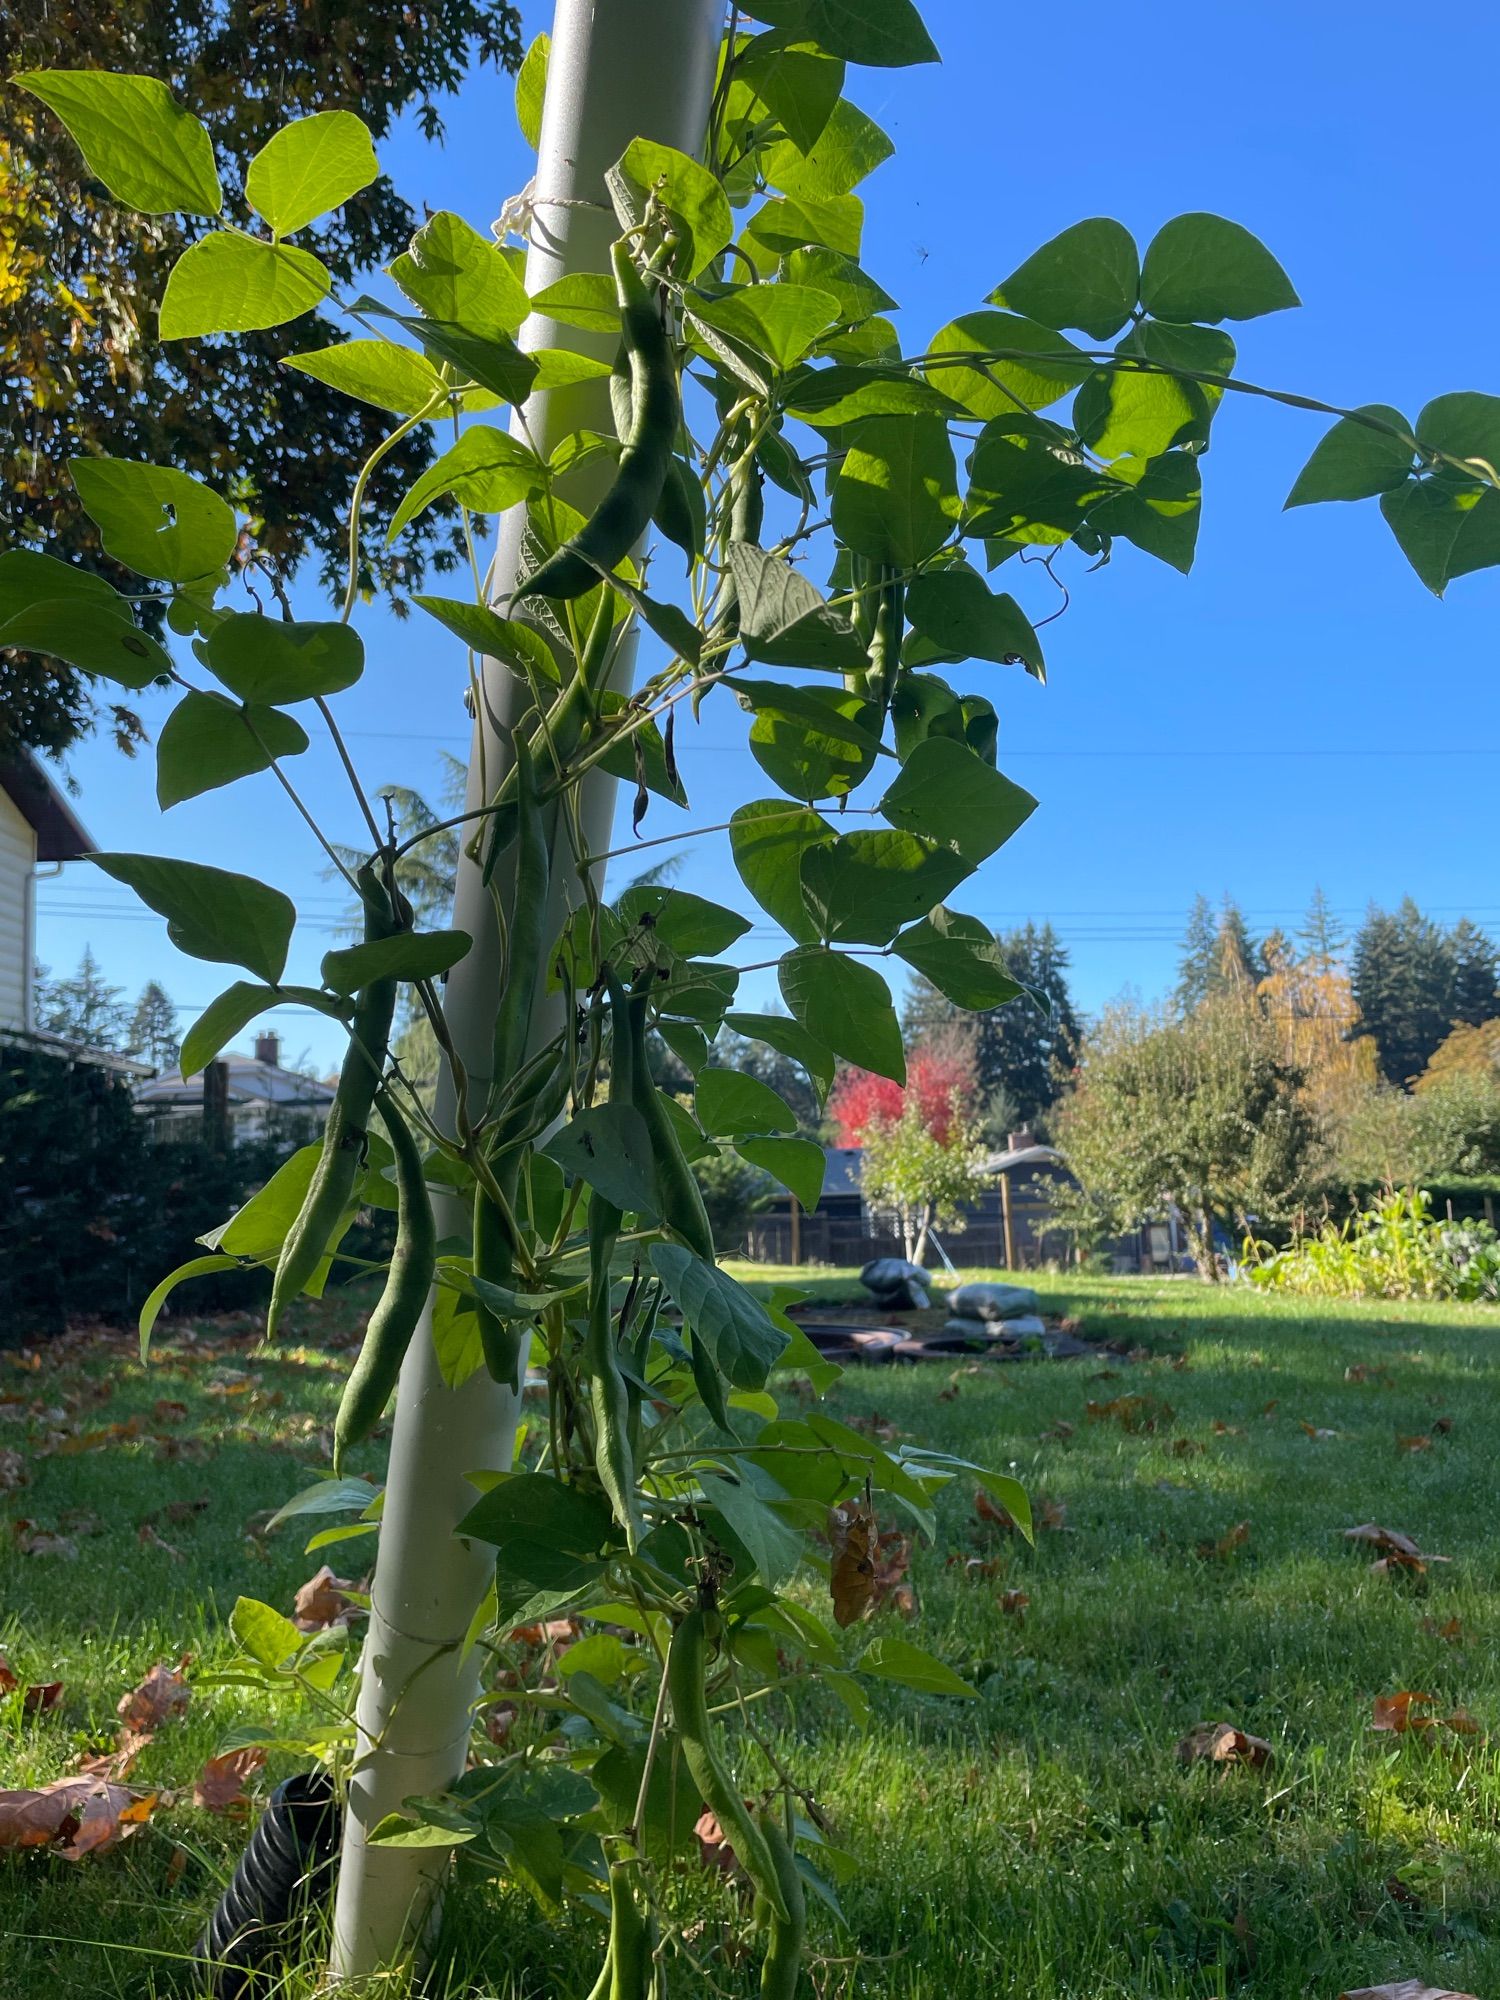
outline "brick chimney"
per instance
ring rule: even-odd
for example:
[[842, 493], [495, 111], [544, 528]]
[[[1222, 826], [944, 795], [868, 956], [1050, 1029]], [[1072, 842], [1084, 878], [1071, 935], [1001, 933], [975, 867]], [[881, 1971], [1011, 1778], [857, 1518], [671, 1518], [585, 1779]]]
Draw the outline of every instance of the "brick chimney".
[[280, 1041], [278, 1033], [270, 1031], [257, 1034], [254, 1046], [255, 1057], [257, 1061], [271, 1067], [279, 1067]]
[[1038, 1143], [1035, 1135], [1029, 1127], [1024, 1127], [1019, 1131], [1009, 1132], [1007, 1139], [1007, 1150], [1017, 1152], [1034, 1148]]

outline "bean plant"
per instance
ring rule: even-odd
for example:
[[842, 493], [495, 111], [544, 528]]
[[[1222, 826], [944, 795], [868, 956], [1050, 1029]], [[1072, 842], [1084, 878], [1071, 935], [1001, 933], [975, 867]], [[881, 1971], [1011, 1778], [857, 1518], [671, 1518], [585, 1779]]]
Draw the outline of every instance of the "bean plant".
[[[180, 950], [238, 973], [184, 1039], [182, 1070], [197, 1071], [263, 1010], [291, 1002], [344, 1025], [349, 1042], [328, 1126], [150, 1296], [142, 1346], [174, 1286], [240, 1264], [271, 1272], [270, 1339], [296, 1300], [361, 1267], [340, 1245], [362, 1204], [396, 1209], [397, 1241], [337, 1416], [333, 1474], [380, 1421], [410, 1340], [432, 1338], [450, 1385], [481, 1369], [518, 1390], [529, 1368], [547, 1389], [516, 1460], [481, 1473], [461, 1532], [495, 1547], [495, 1586], [468, 1642], [503, 1661], [514, 1629], [565, 1615], [585, 1622], [565, 1681], [510, 1694], [522, 1717], [498, 1747], [477, 1726], [472, 1764], [441, 1798], [413, 1799], [375, 1838], [452, 1845], [529, 1889], [548, 1912], [577, 1897], [609, 1912], [600, 2000], [658, 1993], [683, 1939], [662, 1888], [707, 1807], [733, 1852], [772, 2000], [799, 1991], [808, 1894], [834, 1901], [838, 1859], [819, 1808], [758, 1723], [821, 1686], [862, 1720], [871, 1677], [959, 1699], [973, 1690], [906, 1637], [849, 1638], [869, 1606], [875, 1509], [930, 1527], [940, 1491], [977, 1480], [1025, 1531], [1026, 1495], [1003, 1473], [863, 1435], [820, 1407], [833, 1372], [790, 1318], [718, 1267], [693, 1163], [730, 1147], [813, 1207], [823, 1162], [775, 1091], [713, 1059], [725, 1025], [801, 1063], [821, 1099], [841, 1062], [902, 1080], [903, 1044], [883, 964], [898, 960], [964, 1008], [992, 1009], [1020, 993], [962, 890], [1037, 807], [997, 765], [1005, 674], [1047, 672], [1033, 605], [1125, 552], [1189, 570], [1207, 448], [1226, 397], [1267, 397], [1335, 417], [1287, 501], [1373, 498], [1428, 586], [1500, 560], [1500, 398], [1442, 395], [1413, 423], [1384, 405], [1348, 410], [1242, 380], [1227, 326], [1298, 304], [1282, 266], [1246, 228], [1206, 212], [1179, 214], [1146, 245], [1106, 217], [1068, 227], [909, 351], [885, 290], [861, 264], [861, 181], [892, 149], [843, 89], [847, 62], [896, 67], [934, 54], [907, 0], [856, 9], [762, 3], [727, 33], [701, 158], [638, 138], [597, 191], [618, 221], [608, 265], [527, 298], [520, 252], [447, 211], [426, 220], [375, 296], [341, 297], [302, 232], [374, 181], [379, 167], [361, 121], [341, 111], [296, 119], [254, 156], [228, 203], [204, 126], [151, 77], [53, 70], [15, 79], [63, 120], [93, 173], [127, 208], [194, 217], [202, 230], [165, 279], [160, 339], [222, 339], [307, 316], [308, 345], [289, 365], [390, 414], [390, 434], [350, 476], [347, 586], [324, 616], [303, 616], [234, 490], [130, 457], [76, 457], [70, 475], [110, 557], [142, 578], [133, 597], [40, 551], [0, 555], [0, 643], [47, 653], [133, 691], [165, 683], [180, 692], [156, 744], [161, 807], [268, 770], [331, 854], [331, 840], [293, 775], [310, 703], [335, 743], [368, 844], [350, 879], [364, 935], [325, 956], [316, 987], [284, 980], [297, 909], [273, 884], [183, 858], [105, 852], [95, 863], [161, 915]], [[415, 928], [400, 869], [433, 829], [405, 830], [364, 784], [339, 728], [337, 699], [360, 680], [370, 537], [390, 547], [439, 495], [460, 503], [474, 556], [470, 595], [416, 597], [430, 647], [464, 645], [476, 707], [496, 662], [519, 695], [504, 762], [456, 824], [491, 889], [503, 947], [487, 1078], [459, 1063], [442, 981], [472, 948], [465, 932]], [[741, 711], [765, 792], [719, 827], [745, 896], [788, 940], [775, 965], [784, 1014], [737, 1007], [747, 914], [669, 886], [635, 885], [611, 901], [578, 804], [596, 770], [635, 786], [635, 822], [686, 808], [692, 761], [680, 723], [709, 703]], [[325, 1718], [309, 1741], [343, 1773], [353, 1741], [349, 1676], [331, 1640], [306, 1641], [266, 1606], [239, 1606], [246, 1678], [309, 1690]], [[450, 1067], [456, 1114], [435, 1120], [391, 1047], [391, 1022], [404, 994], [429, 1022]], [[608, 376], [614, 430], [581, 427], [543, 455], [524, 417], [529, 396]], [[386, 522], [362, 504], [374, 465], [413, 428], [443, 425], [453, 439]], [[525, 575], [508, 600], [487, 594], [473, 518], [525, 510]], [[518, 342], [533, 308], [564, 326], [618, 332], [617, 363]], [[534, 143], [548, 55], [541, 37], [519, 78], [522, 125]], [[694, 1076], [690, 1102], [664, 1093], [651, 1061], [659, 1039]], [[462, 1196], [471, 1226], [439, 1238], [431, 1191]], [[633, 692], [616, 685], [617, 662], [637, 633], [647, 660]], [[611, 472], [602, 502], [579, 509], [579, 475]], [[785, 1406], [787, 1369], [814, 1393]]]

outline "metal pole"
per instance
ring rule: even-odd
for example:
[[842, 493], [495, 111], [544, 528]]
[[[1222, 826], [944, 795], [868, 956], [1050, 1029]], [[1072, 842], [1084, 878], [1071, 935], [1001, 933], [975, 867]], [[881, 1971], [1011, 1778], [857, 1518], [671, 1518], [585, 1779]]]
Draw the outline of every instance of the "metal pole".
[[[448, 1851], [371, 1846], [366, 1833], [407, 1798], [451, 1785], [466, 1764], [472, 1702], [479, 1691], [476, 1656], [463, 1657], [464, 1638], [493, 1576], [492, 1552], [456, 1539], [452, 1529], [477, 1497], [466, 1473], [510, 1466], [517, 1400], [481, 1371], [455, 1391], [445, 1387], [425, 1321], [411, 1346], [400, 1384], [369, 1626], [361, 1662], [356, 1763], [350, 1786], [334, 1920], [332, 1971], [343, 1980], [371, 1979], [421, 1940], [436, 1912]], [[607, 246], [617, 232], [602, 176], [637, 135], [697, 154], [704, 136], [724, 17], [723, 0], [557, 0], [540, 139], [526, 282], [532, 294], [565, 274], [608, 270]], [[478, 867], [460, 859], [453, 922], [475, 938], [474, 948], [450, 976], [444, 1008], [460, 1055], [481, 1094], [488, 1080], [491, 1025], [499, 988], [501, 943]], [[520, 712], [515, 682], [504, 668], [486, 661], [470, 766], [469, 806], [480, 805], [508, 767], [504, 730]], [[525, 433], [543, 453], [577, 427], [610, 428], [607, 385], [593, 381], [532, 399], [524, 411]], [[559, 346], [612, 358], [616, 340], [532, 316], [520, 337], [524, 348]], [[579, 810], [590, 850], [607, 846], [615, 786], [596, 766], [587, 779]], [[517, 509], [503, 522], [489, 581], [490, 597], [505, 599], [517, 580], [523, 522]], [[561, 842], [554, 872], [554, 916], [560, 924], [571, 884], [570, 850]], [[440, 1233], [467, 1234], [468, 1204], [450, 1198], [439, 1206]], [[537, 1006], [533, 1032], [539, 1045], [558, 1025], [555, 1000]], [[448, 1076], [440, 1080], [437, 1113], [451, 1127], [455, 1096]], [[574, 502], [587, 509], [598, 496], [599, 484], [574, 488]]]

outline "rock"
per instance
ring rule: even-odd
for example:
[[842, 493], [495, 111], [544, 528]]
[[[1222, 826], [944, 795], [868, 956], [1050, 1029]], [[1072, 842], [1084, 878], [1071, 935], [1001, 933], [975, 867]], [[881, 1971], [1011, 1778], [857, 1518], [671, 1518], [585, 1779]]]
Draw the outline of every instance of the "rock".
[[977, 1347], [987, 1346], [994, 1337], [993, 1324], [971, 1316], [949, 1317], [942, 1330], [942, 1337], [945, 1341], [967, 1340]]
[[926, 1310], [930, 1304], [925, 1272], [910, 1261], [898, 1258], [880, 1258], [867, 1263], [860, 1272], [860, 1281], [874, 1296], [877, 1304], [888, 1310]]
[[950, 1309], [956, 1316], [976, 1318], [988, 1321], [1009, 1320], [1022, 1315], [1037, 1315], [1040, 1309], [1039, 1296], [1030, 1288], [999, 1283], [971, 1282], [958, 1288], [947, 1301]]

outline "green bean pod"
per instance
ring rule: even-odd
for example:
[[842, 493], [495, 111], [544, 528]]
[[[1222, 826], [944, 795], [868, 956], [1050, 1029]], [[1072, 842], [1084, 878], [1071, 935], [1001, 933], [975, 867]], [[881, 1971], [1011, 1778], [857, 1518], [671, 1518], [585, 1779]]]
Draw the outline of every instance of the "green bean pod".
[[[481, 1301], [476, 1299], [475, 1310], [485, 1364], [493, 1380], [519, 1394], [522, 1386], [523, 1361], [530, 1343], [530, 1324], [503, 1319]], [[514, 1249], [505, 1219], [482, 1186], [475, 1186], [472, 1227], [472, 1267], [475, 1276], [502, 1285], [510, 1285], [514, 1271]], [[502, 1177], [506, 1194], [513, 1192], [514, 1173]]]
[[793, 1916], [767, 1841], [749, 1811], [738, 1788], [722, 1764], [714, 1744], [707, 1704], [708, 1637], [705, 1611], [698, 1607], [687, 1613], [675, 1631], [667, 1654], [666, 1677], [674, 1719], [688, 1769], [703, 1799], [717, 1819], [755, 1891], [778, 1922], [790, 1923]]
[[368, 1438], [378, 1422], [397, 1383], [401, 1366], [430, 1291], [436, 1259], [437, 1231], [426, 1182], [422, 1149], [415, 1134], [387, 1095], [378, 1106], [395, 1155], [398, 1208], [397, 1236], [385, 1286], [368, 1322], [360, 1351], [344, 1388], [334, 1426], [333, 1467], [336, 1475], [341, 1473], [348, 1450]]
[[621, 1220], [621, 1211], [593, 1188], [588, 1213], [590, 1284], [583, 1361], [589, 1380], [589, 1398], [594, 1430], [595, 1469], [632, 1554], [639, 1544], [641, 1525], [636, 1493], [636, 1470], [630, 1435], [629, 1389], [620, 1368], [611, 1307], [611, 1259]]
[[[397, 980], [380, 978], [358, 993], [347, 1053], [324, 1132], [323, 1148], [299, 1212], [281, 1247], [267, 1316], [266, 1339], [273, 1339], [286, 1306], [305, 1289], [325, 1255], [351, 1199], [355, 1180], [366, 1151], [368, 1121], [385, 1062], [397, 996]], [[391, 937], [404, 927], [406, 913], [381, 880], [373, 861], [362, 864], [356, 876], [364, 908], [364, 938], [367, 943]]]
[[646, 1124], [651, 1143], [662, 1221], [690, 1250], [709, 1263], [716, 1259], [711, 1226], [702, 1193], [684, 1155], [674, 1127], [653, 1080], [646, 1043], [647, 1021], [647, 989], [640, 981], [630, 997], [628, 1016], [632, 1054], [630, 1099]]
[[508, 935], [507, 976], [496, 1014], [493, 1039], [492, 1081], [497, 1087], [508, 1081], [525, 1059], [548, 915], [551, 862], [546, 816], [538, 795], [535, 769], [528, 744], [518, 729], [512, 738], [517, 774], [518, 848]]
[[538, 595], [556, 600], [580, 597], [630, 553], [648, 527], [661, 494], [680, 421], [680, 396], [675, 358], [652, 291], [638, 273], [627, 242], [613, 244], [611, 258], [623, 339], [630, 370], [631, 425], [614, 481], [587, 522], [521, 584], [515, 598]]
[[638, 1903], [630, 1872], [640, 1866], [635, 1860], [613, 1860], [609, 1862], [610, 1933], [606, 1964], [589, 2000], [648, 2000], [653, 1990], [656, 1931], [654, 1917]]
[[769, 1809], [758, 1816], [759, 1829], [765, 1841], [789, 1914], [783, 1920], [767, 1905], [762, 1913], [768, 1933], [768, 1943], [760, 1978], [761, 2000], [795, 2000], [801, 1974], [806, 1923], [806, 1904], [803, 1883], [795, 1861], [794, 1851], [776, 1811]]

